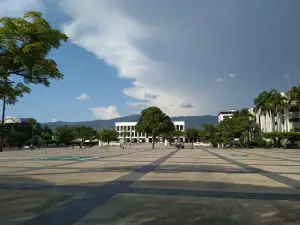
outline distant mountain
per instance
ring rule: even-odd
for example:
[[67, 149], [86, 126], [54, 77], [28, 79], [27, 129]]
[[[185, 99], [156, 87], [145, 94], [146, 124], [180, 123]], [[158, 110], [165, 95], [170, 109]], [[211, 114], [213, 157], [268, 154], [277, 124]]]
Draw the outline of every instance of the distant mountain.
[[[97, 120], [91, 121], [69, 122], [65, 122], [61, 121], [45, 123], [42, 125], [45, 125], [53, 129], [57, 128], [56, 127], [65, 125], [72, 126], [89, 126], [96, 129], [107, 128], [112, 128], [115, 126], [115, 122], [134, 122], [139, 120], [140, 115], [131, 115], [127, 116], [114, 119], [108, 120]], [[171, 117], [172, 122], [173, 121], [185, 121], [186, 125], [186, 128], [194, 128], [201, 129], [204, 123], [205, 124], [217, 124], [217, 116], [213, 116], [205, 115], [203, 116], [187, 116]]]

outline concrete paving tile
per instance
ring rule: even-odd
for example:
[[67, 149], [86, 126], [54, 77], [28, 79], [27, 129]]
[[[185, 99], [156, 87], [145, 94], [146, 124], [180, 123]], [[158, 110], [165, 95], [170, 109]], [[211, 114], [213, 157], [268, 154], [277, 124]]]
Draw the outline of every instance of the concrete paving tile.
[[166, 173], [155, 173], [155, 171], [148, 174], [131, 185], [132, 187], [141, 188], [183, 189], [194, 190], [208, 190], [223, 191], [246, 192], [251, 192], [282, 193], [300, 193], [297, 189], [292, 188], [289, 186], [275, 181], [259, 174], [230, 174], [226, 173], [194, 172]]
[[251, 216], [244, 212], [242, 208], [234, 200], [228, 199], [206, 198], [197, 198], [177, 196], [138, 195], [136, 194], [118, 194], [103, 206], [97, 208], [74, 225], [112, 225], [119, 224], [142, 225], [166, 225], [183, 224], [188, 225], [211, 224], [233, 225], [244, 224], [246, 225], [255, 224]]
[[253, 165], [253, 167], [261, 169], [272, 172], [279, 173], [300, 173], [300, 166], [277, 166], [261, 165]]
[[295, 162], [287, 161], [269, 160], [268, 161], [254, 160], [242, 160], [244, 161], [235, 160], [245, 164], [249, 165], [254, 164], [263, 164], [272, 166], [281, 165], [299, 165], [300, 167], [300, 161], [299, 163]]
[[6, 225], [16, 225], [21, 224], [26, 221], [34, 217], [39, 215], [44, 212], [72, 198], [75, 194], [55, 191], [41, 191], [33, 190], [35, 191], [27, 190], [0, 190], [0, 212], [1, 224]]

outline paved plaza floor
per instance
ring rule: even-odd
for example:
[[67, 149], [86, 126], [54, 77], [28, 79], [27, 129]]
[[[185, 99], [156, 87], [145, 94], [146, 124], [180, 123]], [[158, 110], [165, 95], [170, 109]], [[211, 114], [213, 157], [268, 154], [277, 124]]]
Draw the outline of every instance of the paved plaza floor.
[[148, 146], [134, 146], [126, 149], [96, 147], [82, 151], [75, 149], [48, 149], [13, 151], [0, 152], [0, 224], [52, 225], [143, 225], [182, 224], [189, 225], [214, 224], [218, 225], [241, 224], [248, 225], [273, 224], [300, 224], [300, 150], [260, 149], [216, 149], [210, 148], [184, 149], [178, 150], [161, 146], [153, 150]]

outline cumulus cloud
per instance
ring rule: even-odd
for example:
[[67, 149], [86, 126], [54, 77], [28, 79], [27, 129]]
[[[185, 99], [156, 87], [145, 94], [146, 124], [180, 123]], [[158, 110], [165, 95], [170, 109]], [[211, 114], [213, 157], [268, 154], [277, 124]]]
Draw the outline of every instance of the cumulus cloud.
[[58, 121], [54, 118], [50, 121], [52, 122], [56, 122]]
[[[162, 18], [166, 24], [155, 21], [154, 25], [151, 25], [150, 21], [143, 21], [142, 15], [144, 11], [148, 15], [146, 19], [151, 19], [154, 12], [147, 11], [147, 4], [141, 4], [137, 1], [130, 1], [126, 2], [117, 0], [115, 1], [109, 1], [87, 0], [83, 8], [81, 0], [61, 0], [61, 9], [69, 15], [71, 20], [65, 23], [62, 27], [69, 37], [71, 42], [95, 54], [98, 58], [103, 59], [107, 64], [115, 66], [118, 69], [119, 77], [133, 79], [132, 86], [123, 90], [123, 93], [138, 100], [145, 100], [145, 88], [147, 92], [146, 98], [150, 101], [148, 105], [154, 105], [162, 108], [170, 115], [196, 115], [206, 111], [206, 107], [209, 103], [206, 97], [210, 96], [205, 91], [206, 87], [201, 87], [203, 84], [199, 81], [197, 88], [194, 84], [197, 80], [188, 78], [195, 77], [198, 72], [193, 69], [187, 70], [185, 62], [186, 55], [178, 47], [186, 43], [178, 33], [183, 27], [178, 27], [178, 30], [166, 30], [174, 24]], [[189, 99], [195, 107], [184, 110], [180, 107], [180, 102], [185, 102]], [[200, 89], [204, 93], [196, 96], [194, 92]], [[168, 58], [182, 56], [183, 61], [180, 59], [172, 60]], [[201, 105], [197, 104], [199, 102], [199, 98], [203, 98]], [[175, 42], [169, 41], [177, 37]], [[165, 49], [160, 49], [163, 43]], [[169, 105], [174, 105], [174, 107], [164, 107]], [[177, 60], [182, 61], [182, 64], [176, 62]], [[165, 16], [162, 12], [159, 16]], [[164, 2], [162, 8], [166, 7]], [[173, 63], [168, 63], [169, 59]], [[175, 12], [174, 16], [177, 17]]]
[[190, 103], [186, 102], [187, 103], [181, 103], [180, 106], [182, 108], [191, 108], [194, 106]]
[[156, 99], [160, 96], [159, 95], [149, 94], [151, 93], [146, 93], [145, 97], [146, 95], [146, 98], [154, 99]]
[[[132, 85], [123, 90], [124, 94], [141, 101], [145, 99], [145, 90], [160, 98], [148, 98], [149, 104], [161, 107], [171, 116], [182, 115], [194, 115], [216, 113], [222, 108], [235, 107], [247, 103], [252, 104], [252, 98], [264, 82], [258, 82], [261, 78], [262, 71], [269, 71], [271, 77], [277, 71], [282, 69], [282, 49], [291, 49], [299, 43], [291, 37], [298, 37], [292, 32], [298, 27], [299, 12], [294, 10], [299, 6], [296, 0], [288, 4], [284, 4], [277, 1], [271, 6], [265, 0], [254, 3], [246, 1], [214, 1], [193, 1], [189, 4], [182, 0], [164, 1], [116, 0], [85, 0], [82, 8], [82, 0], [59, 0], [61, 9], [68, 15], [69, 20], [62, 27], [69, 37], [71, 42], [85, 49], [116, 68], [121, 78], [126, 78], [132, 81]], [[226, 78], [214, 80], [219, 74], [228, 74], [226, 79], [232, 71], [241, 71], [247, 73], [249, 78], [246, 83], [253, 83], [252, 93], [245, 93], [242, 89], [243, 85], [236, 85], [234, 94], [229, 82], [219, 87], [217, 92], [215, 87], [216, 83]], [[188, 109], [180, 107], [180, 103], [189, 101], [194, 107]], [[293, 61], [295, 54], [291, 51], [285, 59]], [[289, 38], [291, 42], [283, 41], [282, 34]], [[235, 98], [237, 92], [241, 93], [239, 99]], [[296, 64], [294, 71], [300, 71]], [[270, 29], [265, 33], [265, 27]], [[294, 45], [288, 47], [292, 41]], [[173, 104], [175, 107], [166, 107]], [[251, 12], [255, 13], [255, 18]]]
[[229, 74], [230, 79], [231, 78], [235, 78], [237, 76], [234, 74]]
[[93, 115], [96, 119], [112, 119], [120, 117], [119, 112], [118, 114], [117, 107], [112, 105], [107, 107], [90, 108], [88, 109]]
[[82, 101], [86, 101], [90, 99], [89, 95], [85, 94], [87, 93], [82, 93], [82, 94], [76, 97], [76, 99]]
[[43, 11], [43, 4], [41, 0], [0, 0], [0, 17], [5, 16], [21, 16], [26, 12], [32, 10], [36, 10]]

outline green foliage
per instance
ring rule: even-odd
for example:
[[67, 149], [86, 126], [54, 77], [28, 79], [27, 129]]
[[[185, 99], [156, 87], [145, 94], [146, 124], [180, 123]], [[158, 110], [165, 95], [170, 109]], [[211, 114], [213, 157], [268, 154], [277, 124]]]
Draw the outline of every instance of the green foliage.
[[215, 137], [216, 129], [213, 124], [204, 124], [202, 130], [200, 130], [198, 135], [201, 142], [208, 143], [212, 143], [214, 145], [216, 144]]
[[152, 140], [153, 138], [152, 144], [152, 148], [154, 148], [155, 141], [157, 136], [163, 134], [165, 134], [171, 132], [175, 130], [175, 127], [173, 123], [168, 116], [159, 109], [160, 108], [154, 107], [150, 107], [146, 109], [145, 109], [141, 112], [141, 116], [136, 126], [136, 130], [139, 132], [145, 132], [148, 134], [152, 134]]
[[25, 144], [29, 137], [28, 136], [26, 133], [18, 132], [14, 132], [10, 134], [7, 141], [11, 147], [12, 146], [16, 145], [20, 148]]
[[99, 136], [100, 140], [108, 143], [108, 146], [110, 142], [114, 141], [118, 141], [118, 132], [114, 130], [108, 129], [104, 129], [99, 132]]
[[163, 133], [162, 135], [163, 139], [167, 140], [171, 146], [179, 137], [187, 135], [185, 133], [185, 132], [179, 130], [175, 130], [167, 133]]
[[273, 144], [273, 147], [281, 147], [281, 141], [284, 140], [288, 140], [292, 146], [293, 145], [297, 144], [295, 143], [300, 141], [300, 132], [269, 132], [267, 133], [263, 133], [263, 137], [267, 139], [271, 139]]
[[38, 140], [38, 144], [42, 146], [47, 146], [48, 148], [48, 144], [49, 145], [57, 144], [57, 141], [55, 140]]
[[74, 140], [75, 136], [75, 131], [73, 127], [70, 127], [66, 125], [65, 126], [61, 126], [57, 127], [55, 131], [55, 135], [57, 142], [64, 144], [67, 146], [70, 142]]
[[236, 146], [237, 144], [235, 140], [239, 140], [237, 145], [245, 147], [249, 146], [250, 144], [256, 136], [260, 135], [260, 131], [253, 117], [246, 108], [241, 110], [237, 111], [233, 114], [232, 118], [226, 118], [218, 124], [214, 131], [215, 135], [214, 141], [211, 143], [217, 143], [221, 145], [228, 146]]
[[80, 139], [81, 139], [82, 143], [87, 140], [93, 140], [98, 138], [98, 134], [96, 130], [90, 127], [86, 126], [82, 126], [80, 127], [76, 127], [74, 128], [75, 134], [75, 138]]
[[23, 78], [23, 82], [19, 82], [15, 84], [10, 83], [0, 84], [0, 98], [3, 99], [5, 95], [7, 98], [7, 103], [12, 104], [16, 102], [18, 97], [22, 97], [24, 93], [30, 93], [31, 90], [28, 84], [42, 84], [48, 87], [50, 83], [49, 79], [61, 79], [64, 77], [58, 69], [55, 61], [48, 58], [49, 52], [53, 49], [58, 49], [61, 45], [61, 41], [67, 42], [67, 36], [58, 30], [51, 27], [47, 21], [43, 18], [41, 13], [37, 12], [27, 12], [23, 18], [5, 17], [0, 18], [0, 81], [7, 81], [13, 74]]
[[197, 129], [193, 128], [188, 128], [185, 133], [186, 133], [186, 137], [191, 138], [189, 139], [194, 139], [199, 137], [199, 131]]
[[296, 104], [300, 104], [300, 86], [296, 87], [293, 87], [288, 91], [287, 96], [290, 104], [294, 102]]

